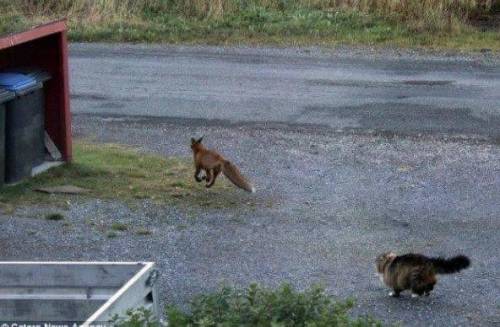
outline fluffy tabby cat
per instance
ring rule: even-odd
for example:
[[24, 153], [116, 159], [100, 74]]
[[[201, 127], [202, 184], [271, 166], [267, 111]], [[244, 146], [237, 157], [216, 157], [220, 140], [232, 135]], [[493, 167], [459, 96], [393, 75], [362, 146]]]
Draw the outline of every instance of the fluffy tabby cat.
[[388, 252], [378, 256], [376, 260], [377, 271], [380, 275], [382, 281], [394, 291], [388, 294], [397, 298], [403, 290], [411, 290], [413, 296], [429, 295], [437, 281], [436, 274], [449, 274], [454, 273], [466, 268], [470, 265], [470, 260], [465, 256], [461, 255], [453, 257], [449, 259], [439, 258], [430, 258], [423, 255], [411, 253], [399, 256], [392, 252]]

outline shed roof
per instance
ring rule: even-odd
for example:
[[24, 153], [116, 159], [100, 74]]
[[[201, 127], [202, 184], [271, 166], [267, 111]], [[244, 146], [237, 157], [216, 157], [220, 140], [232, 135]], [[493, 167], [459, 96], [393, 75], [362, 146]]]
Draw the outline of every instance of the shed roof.
[[64, 19], [41, 25], [35, 26], [27, 30], [16, 33], [13, 33], [5, 35], [0, 35], [0, 50], [4, 49], [24, 43], [46, 36], [53, 34], [62, 32], [66, 30], [66, 20]]

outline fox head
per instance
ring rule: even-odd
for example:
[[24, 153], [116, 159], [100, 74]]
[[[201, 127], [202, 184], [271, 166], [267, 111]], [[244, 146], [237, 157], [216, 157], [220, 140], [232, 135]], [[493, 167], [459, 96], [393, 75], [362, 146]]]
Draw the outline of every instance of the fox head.
[[199, 146], [199, 144], [200, 146], [203, 139], [203, 136], [198, 139], [192, 138], [191, 139], [191, 149], [193, 149], [193, 150]]

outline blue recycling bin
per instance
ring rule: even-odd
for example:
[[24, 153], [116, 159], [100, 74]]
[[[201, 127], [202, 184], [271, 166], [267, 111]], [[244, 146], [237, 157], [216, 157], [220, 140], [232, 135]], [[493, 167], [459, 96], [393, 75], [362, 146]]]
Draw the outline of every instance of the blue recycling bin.
[[25, 178], [31, 177], [32, 168], [44, 161], [45, 153], [44, 141], [40, 139], [44, 132], [43, 124], [44, 116], [44, 99], [43, 84], [33, 77], [25, 74], [15, 73], [10, 72], [8, 73], [0, 73], [0, 87], [14, 93], [16, 98], [6, 103], [5, 136], [5, 183], [15, 183], [20, 181]]
[[14, 93], [0, 88], [0, 189], [5, 182], [5, 134], [6, 108], [5, 103], [11, 100], [15, 97]]

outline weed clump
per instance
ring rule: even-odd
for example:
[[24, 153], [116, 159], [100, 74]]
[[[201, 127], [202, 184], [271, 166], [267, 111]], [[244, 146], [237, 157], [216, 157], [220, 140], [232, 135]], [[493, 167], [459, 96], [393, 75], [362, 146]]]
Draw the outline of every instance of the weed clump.
[[123, 232], [128, 230], [128, 225], [121, 223], [116, 222], [112, 224], [111, 227], [112, 230], [117, 231]]
[[49, 213], [45, 215], [45, 219], [47, 220], [56, 221], [64, 220], [64, 215], [60, 213]]

